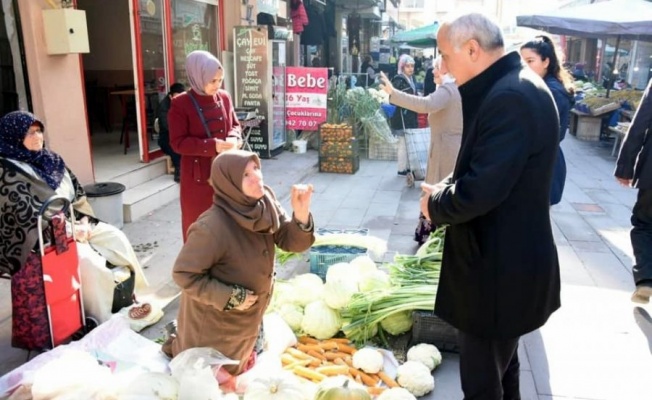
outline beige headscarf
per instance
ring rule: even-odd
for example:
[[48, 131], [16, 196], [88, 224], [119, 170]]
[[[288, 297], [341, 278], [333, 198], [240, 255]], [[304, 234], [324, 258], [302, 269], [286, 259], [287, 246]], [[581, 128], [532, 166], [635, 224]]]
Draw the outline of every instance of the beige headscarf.
[[257, 200], [245, 195], [242, 190], [243, 174], [248, 163], [252, 160], [261, 166], [259, 157], [254, 153], [241, 150], [231, 150], [219, 154], [212, 163], [210, 182], [214, 190], [214, 204], [222, 209], [238, 223], [243, 229], [259, 233], [273, 233], [277, 231], [280, 225], [276, 199], [272, 189], [265, 185], [265, 193], [263, 197]]

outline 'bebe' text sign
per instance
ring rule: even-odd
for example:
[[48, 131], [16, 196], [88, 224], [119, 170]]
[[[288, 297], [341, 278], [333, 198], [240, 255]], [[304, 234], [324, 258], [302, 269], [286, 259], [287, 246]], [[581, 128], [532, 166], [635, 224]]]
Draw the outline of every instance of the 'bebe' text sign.
[[299, 130], [318, 130], [319, 125], [327, 120], [327, 115], [328, 69], [324, 68], [286, 67], [286, 127]]

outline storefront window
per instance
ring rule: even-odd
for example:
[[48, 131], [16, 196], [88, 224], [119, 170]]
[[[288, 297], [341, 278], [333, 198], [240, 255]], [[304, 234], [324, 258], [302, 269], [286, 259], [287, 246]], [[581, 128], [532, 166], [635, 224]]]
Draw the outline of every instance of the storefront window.
[[219, 58], [218, 47], [217, 8], [218, 0], [172, 0], [171, 7], [173, 47], [175, 80], [189, 86], [185, 69], [185, 61], [188, 54], [195, 50], [203, 50], [211, 52]]

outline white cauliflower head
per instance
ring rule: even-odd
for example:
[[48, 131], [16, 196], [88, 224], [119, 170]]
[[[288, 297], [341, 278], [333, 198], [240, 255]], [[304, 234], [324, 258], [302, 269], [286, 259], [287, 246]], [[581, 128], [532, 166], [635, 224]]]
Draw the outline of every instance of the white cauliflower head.
[[435, 345], [425, 343], [421, 343], [414, 346], [409, 349], [407, 353], [407, 360], [421, 362], [432, 371], [441, 364], [442, 360], [442, 355]]
[[378, 400], [417, 400], [415, 396], [411, 394], [408, 390], [399, 387], [395, 387], [384, 391], [375, 399]]
[[358, 369], [360, 369], [367, 373], [375, 374], [381, 371], [383, 367], [384, 361], [382, 354], [377, 349], [369, 348], [364, 348], [359, 350], [353, 355], [352, 360], [353, 366]]
[[415, 361], [407, 361], [398, 367], [397, 372], [397, 381], [400, 386], [408, 390], [413, 395], [417, 397], [423, 396], [433, 390], [435, 386], [435, 382], [430, 370], [422, 363]]

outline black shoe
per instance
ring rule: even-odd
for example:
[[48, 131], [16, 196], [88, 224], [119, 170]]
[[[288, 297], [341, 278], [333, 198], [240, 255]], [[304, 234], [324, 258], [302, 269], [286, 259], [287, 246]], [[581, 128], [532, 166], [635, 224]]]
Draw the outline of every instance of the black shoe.
[[400, 171], [397, 172], [398, 175], [405, 176], [408, 174], [409, 170], [407, 168], [406, 170]]
[[174, 181], [177, 183], [181, 182], [180, 181], [180, 177], [176, 175], [174, 177]]

